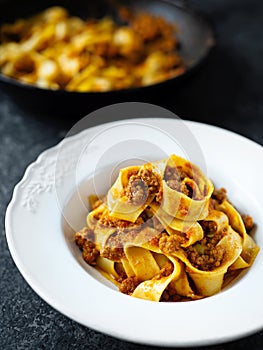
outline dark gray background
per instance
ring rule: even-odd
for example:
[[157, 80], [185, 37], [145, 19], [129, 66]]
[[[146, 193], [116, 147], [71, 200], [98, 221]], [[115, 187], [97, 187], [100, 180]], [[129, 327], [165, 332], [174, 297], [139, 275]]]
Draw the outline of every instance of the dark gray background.
[[[74, 124], [70, 120], [43, 118], [39, 118], [37, 111], [29, 113], [16, 106], [15, 101], [7, 97], [2, 90], [0, 97], [0, 209], [1, 216], [0, 232], [0, 349], [141, 349], [149, 349], [149, 347], [122, 342], [81, 326], [58, 313], [38, 297], [26, 283], [15, 266], [9, 253], [5, 237], [4, 218], [6, 207], [11, 198], [13, 187], [20, 179], [27, 165], [36, 159], [40, 152], [61, 140], [67, 131]], [[181, 118], [199, 121], [220, 126], [235, 131], [263, 145], [263, 99], [262, 94], [263, 78], [263, 1], [257, 0], [191, 0], [190, 3], [207, 14], [214, 24], [217, 35], [217, 45], [207, 61], [197, 73], [176, 89], [171, 88], [161, 100], [157, 96], [153, 96], [151, 101], [169, 109], [178, 114]], [[202, 347], [202, 349], [244, 349], [259, 350], [263, 348], [263, 331], [231, 343], [209, 347]], [[250, 175], [253, 181], [253, 168]], [[254, 298], [249, 294], [247, 298]]]

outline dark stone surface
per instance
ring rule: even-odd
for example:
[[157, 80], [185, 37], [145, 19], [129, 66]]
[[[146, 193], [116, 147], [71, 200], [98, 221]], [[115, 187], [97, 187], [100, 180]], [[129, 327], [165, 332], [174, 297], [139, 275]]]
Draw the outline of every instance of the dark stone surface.
[[[68, 120], [39, 117], [38, 111], [26, 112], [17, 107], [14, 101], [2, 92], [0, 98], [0, 210], [1, 217], [0, 226], [0, 349], [139, 349], [148, 349], [149, 347], [122, 342], [79, 325], [55, 311], [35, 294], [24, 280], [15, 266], [9, 253], [5, 237], [4, 218], [6, 207], [11, 197], [14, 185], [20, 180], [27, 165], [36, 159], [39, 153], [62, 139], [66, 131], [75, 122]], [[152, 97], [152, 102], [168, 108], [177, 113], [181, 118], [205, 122], [223, 127], [244, 135], [263, 145], [263, 101], [262, 94], [263, 72], [263, 32], [262, 28], [263, 18], [263, 2], [259, 0], [201, 0], [192, 0], [191, 4], [206, 13], [213, 22], [217, 35], [217, 45], [204, 66], [178, 89], [171, 89], [159, 100], [157, 95]], [[263, 346], [263, 331], [242, 339], [226, 344], [201, 348], [215, 350], [242, 349], [261, 350]]]

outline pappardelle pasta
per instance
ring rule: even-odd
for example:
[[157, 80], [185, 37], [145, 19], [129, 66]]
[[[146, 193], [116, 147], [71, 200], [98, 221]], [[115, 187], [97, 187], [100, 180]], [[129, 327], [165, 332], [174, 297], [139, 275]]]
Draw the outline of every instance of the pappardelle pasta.
[[178, 52], [179, 43], [176, 37], [176, 29], [174, 25], [168, 22], [163, 18], [149, 13], [133, 13], [126, 8], [120, 8], [119, 13], [119, 24], [110, 16], [98, 19], [92, 18], [86, 20], [69, 14], [65, 8], [56, 6], [47, 9], [27, 19], [19, 19], [13, 23], [0, 25], [0, 73], [16, 79], [24, 83], [33, 84], [41, 88], [56, 89], [62, 89], [70, 91], [87, 92], [93, 91], [98, 92], [136, 87], [154, 84], [178, 76], [185, 72], [185, 66]]
[[210, 296], [218, 292], [243, 269], [250, 267], [255, 259], [259, 250], [250, 233], [254, 225], [251, 216], [240, 214], [227, 197], [225, 189], [216, 190], [211, 182], [196, 165], [176, 155], [171, 155], [169, 158], [139, 166], [133, 166], [121, 169], [117, 179], [104, 198], [100, 199], [95, 196], [89, 197], [92, 210], [88, 213], [86, 226], [74, 235], [76, 243], [81, 250], [83, 259], [117, 285], [120, 291], [134, 297], [155, 301], [181, 301], [194, 300]]

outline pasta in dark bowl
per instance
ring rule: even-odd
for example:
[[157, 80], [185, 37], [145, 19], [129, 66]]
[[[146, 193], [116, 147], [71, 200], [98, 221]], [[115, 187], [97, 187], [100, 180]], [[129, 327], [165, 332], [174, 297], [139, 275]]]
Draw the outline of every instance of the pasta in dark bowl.
[[0, 83], [6, 92], [32, 107], [37, 106], [40, 112], [46, 110], [63, 114], [84, 114], [92, 109], [111, 103], [151, 97], [180, 81], [202, 62], [214, 44], [213, 33], [208, 23], [202, 16], [181, 3], [158, 0], [152, 1], [121, 1], [114, 5], [109, 1], [89, 2], [74, 1], [42, 1], [34, 2], [29, 0], [22, 3], [13, 0], [14, 6], [5, 0], [0, 3], [1, 8], [0, 23], [1, 30], [0, 47], [1, 56], [0, 63]]

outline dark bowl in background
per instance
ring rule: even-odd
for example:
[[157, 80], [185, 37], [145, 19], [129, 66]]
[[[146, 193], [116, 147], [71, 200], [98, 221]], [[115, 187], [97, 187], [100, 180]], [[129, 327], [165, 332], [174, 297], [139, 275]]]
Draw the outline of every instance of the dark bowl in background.
[[[52, 115], [60, 117], [72, 116], [79, 118], [95, 109], [114, 103], [130, 101], [135, 101], [154, 102], [154, 96], [160, 96], [169, 90], [179, 88], [180, 82], [189, 76], [205, 59], [215, 43], [214, 34], [209, 22], [204, 16], [187, 6], [184, 2], [173, 0], [118, 0], [119, 4], [127, 6], [136, 11], [146, 11], [155, 14], [161, 15], [169, 21], [175, 23], [178, 27], [178, 31], [177, 35], [181, 44], [180, 53], [187, 67], [186, 72], [180, 76], [149, 86], [119, 90], [114, 90], [107, 92], [71, 92], [63, 90], [52, 90], [39, 88], [33, 85], [25, 84], [16, 80], [0, 74], [0, 89], [14, 100], [14, 102], [35, 113]], [[116, 8], [112, 5], [112, 1], [102, 0], [98, 0], [94, 1], [90, 0], [59, 0], [55, 1], [49, 0], [0, 0], [0, 24], [6, 23], [10, 23], [19, 18], [25, 18], [45, 9], [50, 6], [62, 6], [68, 9], [71, 14], [79, 16], [83, 18], [99, 18], [108, 14], [114, 17], [116, 14]]]

